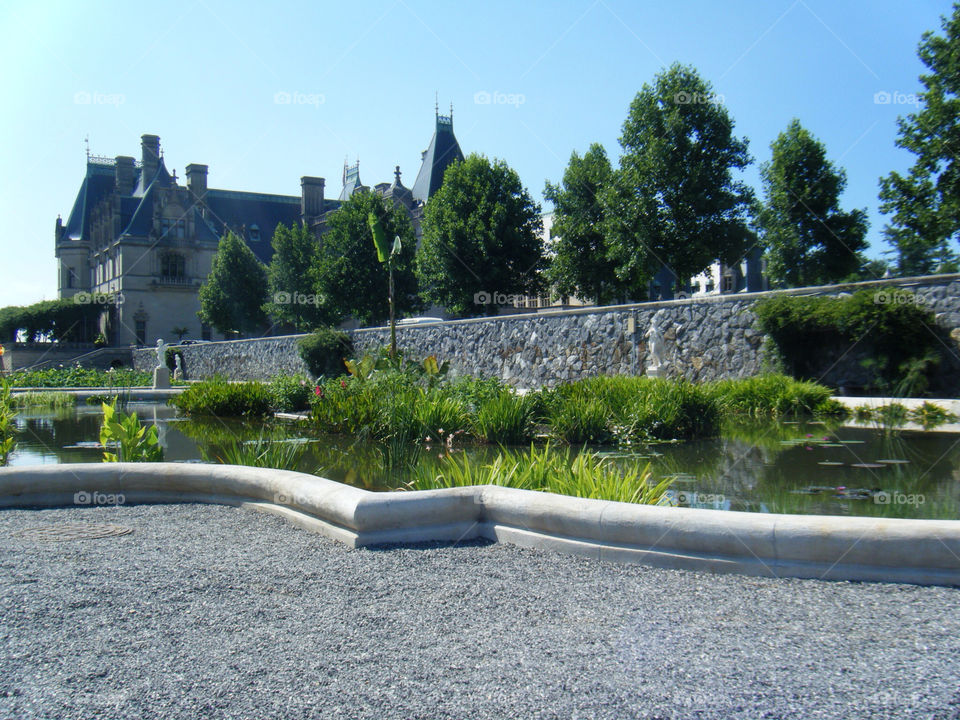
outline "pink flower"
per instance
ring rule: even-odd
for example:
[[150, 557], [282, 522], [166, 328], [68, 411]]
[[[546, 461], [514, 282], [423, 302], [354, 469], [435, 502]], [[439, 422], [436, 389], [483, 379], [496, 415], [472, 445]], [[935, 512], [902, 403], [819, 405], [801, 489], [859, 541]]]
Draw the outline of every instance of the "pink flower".
[[323, 397], [323, 391], [320, 386], [316, 386], [314, 390], [316, 396], [321, 397]]
[[347, 386], [347, 384], [345, 380], [343, 379], [341, 379], [340, 383], [342, 388], [344, 388], [344, 390]]

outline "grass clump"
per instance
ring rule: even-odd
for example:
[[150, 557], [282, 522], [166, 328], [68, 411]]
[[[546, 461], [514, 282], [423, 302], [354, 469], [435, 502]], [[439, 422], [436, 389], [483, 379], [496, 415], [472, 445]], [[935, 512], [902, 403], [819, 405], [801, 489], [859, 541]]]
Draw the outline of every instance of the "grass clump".
[[510, 445], [519, 445], [530, 441], [533, 437], [538, 407], [537, 398], [529, 395], [520, 396], [505, 388], [499, 390], [495, 395], [484, 398], [477, 403], [473, 431], [476, 437], [483, 442]]
[[550, 492], [577, 497], [656, 505], [666, 503], [666, 493], [673, 480], [668, 478], [652, 485], [650, 466], [622, 469], [609, 460], [587, 451], [576, 453], [556, 450], [548, 444], [542, 447], [531, 446], [529, 452], [520, 453], [505, 449], [491, 462], [479, 463], [472, 461], [464, 454], [449, 455], [439, 470], [418, 470], [413, 478], [402, 489], [421, 490], [489, 484], [522, 489]]
[[222, 446], [213, 454], [218, 463], [233, 465], [237, 465], [295, 471], [299, 469], [306, 447], [305, 443], [272, 440], [261, 435], [258, 439], [245, 441], [234, 438]]
[[12, 402], [14, 409], [21, 410], [28, 408], [37, 409], [46, 409], [55, 410], [68, 407], [73, 407], [75, 403], [74, 396], [68, 393], [49, 391], [40, 391], [38, 392], [24, 392], [12, 397]]
[[780, 374], [771, 374], [742, 379], [717, 381], [706, 385], [707, 392], [715, 398], [725, 413], [742, 416], [757, 417], [772, 417], [815, 414], [818, 408], [828, 411], [837, 409], [828, 403], [833, 392], [828, 388], [811, 381], [802, 381]]
[[908, 415], [910, 420], [919, 424], [925, 429], [931, 429], [943, 424], [957, 421], [957, 416], [938, 405], [925, 401], [919, 406], [909, 411]]
[[262, 417], [271, 413], [273, 400], [269, 386], [259, 382], [229, 382], [220, 375], [212, 379], [191, 385], [169, 402], [188, 415], [207, 415], [223, 417]]

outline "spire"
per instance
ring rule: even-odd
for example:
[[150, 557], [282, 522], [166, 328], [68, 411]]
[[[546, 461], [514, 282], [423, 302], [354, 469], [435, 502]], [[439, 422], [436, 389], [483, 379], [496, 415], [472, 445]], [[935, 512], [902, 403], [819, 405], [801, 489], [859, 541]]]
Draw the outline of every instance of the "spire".
[[452, 102], [451, 106], [451, 116], [440, 116], [438, 101], [435, 105], [435, 131], [428, 148], [422, 155], [422, 164], [413, 187], [413, 196], [417, 201], [424, 202], [437, 191], [442, 183], [445, 170], [452, 162], [464, 160], [464, 156], [453, 132], [452, 121]]

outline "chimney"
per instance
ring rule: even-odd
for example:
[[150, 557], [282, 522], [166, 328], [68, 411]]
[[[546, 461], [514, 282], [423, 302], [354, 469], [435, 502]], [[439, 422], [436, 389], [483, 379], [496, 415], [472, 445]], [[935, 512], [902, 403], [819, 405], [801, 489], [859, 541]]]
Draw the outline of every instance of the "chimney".
[[160, 157], [160, 140], [158, 136], [146, 134], [141, 136], [142, 161], [144, 177], [144, 186], [152, 181], [159, 167]]
[[117, 156], [115, 159], [115, 185], [117, 193], [123, 195], [128, 195], [132, 194], [134, 187], [135, 172], [134, 165], [135, 162], [133, 157], [125, 156]]
[[207, 192], [207, 186], [208, 166], [200, 164], [190, 164], [185, 169], [187, 180], [187, 187], [197, 200], [202, 200]]
[[324, 205], [325, 178], [305, 176], [301, 178], [301, 187], [302, 191], [301, 202], [301, 215], [303, 219], [310, 217], [316, 217], [322, 214]]

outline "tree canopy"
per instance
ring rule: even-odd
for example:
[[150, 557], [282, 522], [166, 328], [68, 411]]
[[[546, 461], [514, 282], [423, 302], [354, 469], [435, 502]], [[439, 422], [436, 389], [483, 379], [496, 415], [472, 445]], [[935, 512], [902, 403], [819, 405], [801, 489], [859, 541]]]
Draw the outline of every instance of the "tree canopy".
[[825, 284], [842, 280], [856, 272], [866, 262], [861, 252], [866, 249], [867, 220], [865, 210], [841, 211], [838, 202], [846, 184], [845, 171], [837, 168], [827, 159], [825, 146], [803, 127], [797, 119], [793, 119], [771, 145], [772, 159], [760, 167], [765, 197], [758, 219], [767, 253], [769, 278], [773, 283], [791, 287]]
[[330, 218], [327, 232], [323, 235], [318, 256], [317, 285], [328, 321], [337, 322], [350, 315], [365, 324], [382, 322], [389, 317], [389, 271], [387, 265], [380, 263], [368, 219], [371, 212], [379, 219], [386, 237], [390, 243], [399, 235], [403, 248], [393, 262], [396, 309], [399, 314], [409, 314], [422, 308], [414, 266], [416, 251], [416, 237], [408, 212], [403, 206], [391, 204], [375, 192], [354, 192]]
[[265, 309], [272, 319], [302, 332], [311, 330], [323, 323], [325, 319], [323, 310], [320, 305], [317, 289], [319, 242], [310, 230], [302, 224], [296, 223], [290, 228], [282, 224], [277, 226], [272, 239], [273, 255], [267, 270], [268, 288], [268, 302]]
[[603, 197], [611, 259], [616, 263], [616, 276], [630, 287], [638, 298], [645, 296], [648, 282], [665, 265], [681, 282], [701, 272], [717, 259], [729, 264], [737, 262], [755, 238], [747, 225], [753, 192], [732, 174], [750, 164], [746, 140], [734, 137], [732, 120], [710, 85], [700, 77], [694, 68], [676, 63], [656, 77], [652, 85], [645, 83], [631, 104], [619, 141], [624, 151], [609, 191]]
[[958, 264], [953, 242], [960, 237], [960, 51], [960, 3], [955, 3], [951, 17], [942, 19], [942, 36], [927, 31], [922, 37], [918, 51], [919, 58], [929, 71], [918, 78], [925, 89], [920, 93], [921, 109], [899, 119], [897, 146], [906, 149], [917, 157], [906, 176], [894, 171], [881, 180], [881, 211], [893, 215], [884, 235], [896, 251], [899, 271], [904, 274], [922, 274], [940, 271], [957, 271]]
[[199, 292], [201, 309], [198, 314], [202, 321], [214, 327], [222, 333], [235, 332], [250, 333], [265, 324], [266, 318], [263, 307], [267, 297], [268, 286], [266, 269], [240, 237], [228, 231], [220, 240], [217, 252], [213, 259], [211, 272]]
[[430, 199], [425, 208], [422, 243], [417, 258], [417, 270], [424, 300], [446, 307], [452, 313], [470, 315], [496, 313], [498, 297], [539, 293], [544, 287], [542, 273], [546, 265], [539, 206], [523, 186], [517, 173], [501, 160], [490, 161], [484, 156], [472, 154], [463, 161], [451, 164], [446, 170], [442, 186]]
[[544, 197], [553, 203], [555, 210], [551, 235], [555, 238], [550, 247], [552, 255], [546, 274], [554, 291], [564, 296], [574, 295], [601, 304], [607, 304], [626, 298], [630, 289], [616, 278], [616, 263], [610, 259], [602, 197], [612, 179], [613, 172], [603, 146], [594, 142], [582, 158], [577, 152], [573, 152], [560, 184], [546, 183]]

